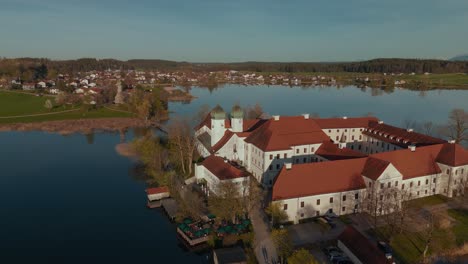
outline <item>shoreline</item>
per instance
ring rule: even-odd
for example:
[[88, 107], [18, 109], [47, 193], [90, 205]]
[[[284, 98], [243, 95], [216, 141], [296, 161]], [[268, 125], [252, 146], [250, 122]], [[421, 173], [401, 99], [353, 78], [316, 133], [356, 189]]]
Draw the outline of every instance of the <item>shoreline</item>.
[[56, 133], [64, 135], [67, 135], [75, 133], [88, 134], [95, 132], [117, 132], [131, 128], [138, 127], [148, 127], [152, 126], [148, 122], [135, 118], [97, 118], [93, 119], [85, 119], [63, 120], [50, 121], [27, 123], [22, 123], [0, 124], [0, 132], [21, 131], [19, 132], [38, 131], [42, 131], [52, 133]]

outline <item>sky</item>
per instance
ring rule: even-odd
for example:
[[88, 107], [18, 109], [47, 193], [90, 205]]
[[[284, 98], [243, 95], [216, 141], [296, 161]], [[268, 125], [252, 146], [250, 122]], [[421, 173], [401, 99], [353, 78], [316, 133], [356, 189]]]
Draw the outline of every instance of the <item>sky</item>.
[[126, 59], [161, 59], [196, 62], [283, 61], [352, 61], [386, 57], [447, 59], [457, 55], [468, 53], [468, 0], [237, 0], [31, 0], [0, 0], [0, 57], [45, 57], [53, 59], [73, 59], [85, 57]]

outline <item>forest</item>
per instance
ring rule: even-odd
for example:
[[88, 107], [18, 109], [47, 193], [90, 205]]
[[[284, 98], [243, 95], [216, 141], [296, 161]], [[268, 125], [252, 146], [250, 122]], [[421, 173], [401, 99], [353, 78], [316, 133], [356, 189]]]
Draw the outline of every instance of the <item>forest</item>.
[[74, 60], [52, 60], [44, 58], [20, 58], [14, 59], [2, 58], [0, 61], [0, 77], [16, 77], [25, 72], [37, 72], [38, 67], [47, 67], [48, 71], [52, 73], [70, 74], [95, 70], [100, 71], [111, 69], [112, 70], [147, 70], [170, 71], [193, 71], [198, 72], [234, 70], [241, 71], [266, 72], [286, 72], [290, 73], [299, 72], [325, 72], [374, 73], [425, 73], [425, 72], [442, 74], [445, 73], [468, 73], [468, 61], [431, 60], [421, 59], [375, 59], [366, 61], [348, 62], [254, 62], [222, 63], [198, 63], [180, 62], [164, 60], [143, 59], [123, 61], [112, 59], [105, 59], [85, 58]]

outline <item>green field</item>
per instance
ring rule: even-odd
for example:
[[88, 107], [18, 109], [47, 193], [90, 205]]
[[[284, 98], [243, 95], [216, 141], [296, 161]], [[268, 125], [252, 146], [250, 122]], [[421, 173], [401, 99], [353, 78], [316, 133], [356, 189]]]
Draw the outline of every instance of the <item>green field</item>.
[[[0, 122], [4, 124], [9, 123], [22, 123], [48, 121], [59, 120], [82, 119], [85, 118], [101, 118], [124, 117], [132, 117], [132, 113], [127, 113], [115, 111], [105, 108], [100, 108], [96, 110], [86, 111], [81, 110], [80, 107], [56, 107], [51, 110], [46, 109], [44, 106], [46, 100], [49, 99], [53, 102], [54, 101], [52, 97], [40, 97], [33, 95], [10, 92], [0, 91]], [[46, 114], [47, 113], [52, 113], [49, 115], [35, 116], [4, 118], [1, 117], [20, 116], [25, 115]], [[58, 113], [60, 111], [75, 110], [77, 111], [62, 113]]]

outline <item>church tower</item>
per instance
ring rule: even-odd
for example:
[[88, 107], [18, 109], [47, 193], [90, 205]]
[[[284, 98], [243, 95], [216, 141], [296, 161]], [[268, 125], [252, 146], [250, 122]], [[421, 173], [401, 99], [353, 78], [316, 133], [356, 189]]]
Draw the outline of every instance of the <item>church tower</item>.
[[237, 104], [233, 106], [231, 113], [231, 123], [232, 131], [235, 132], [243, 132], [243, 112], [242, 108], [238, 105]]
[[225, 126], [225, 122], [226, 114], [221, 106], [217, 105], [211, 112], [211, 146], [213, 146], [223, 137], [226, 130]]

